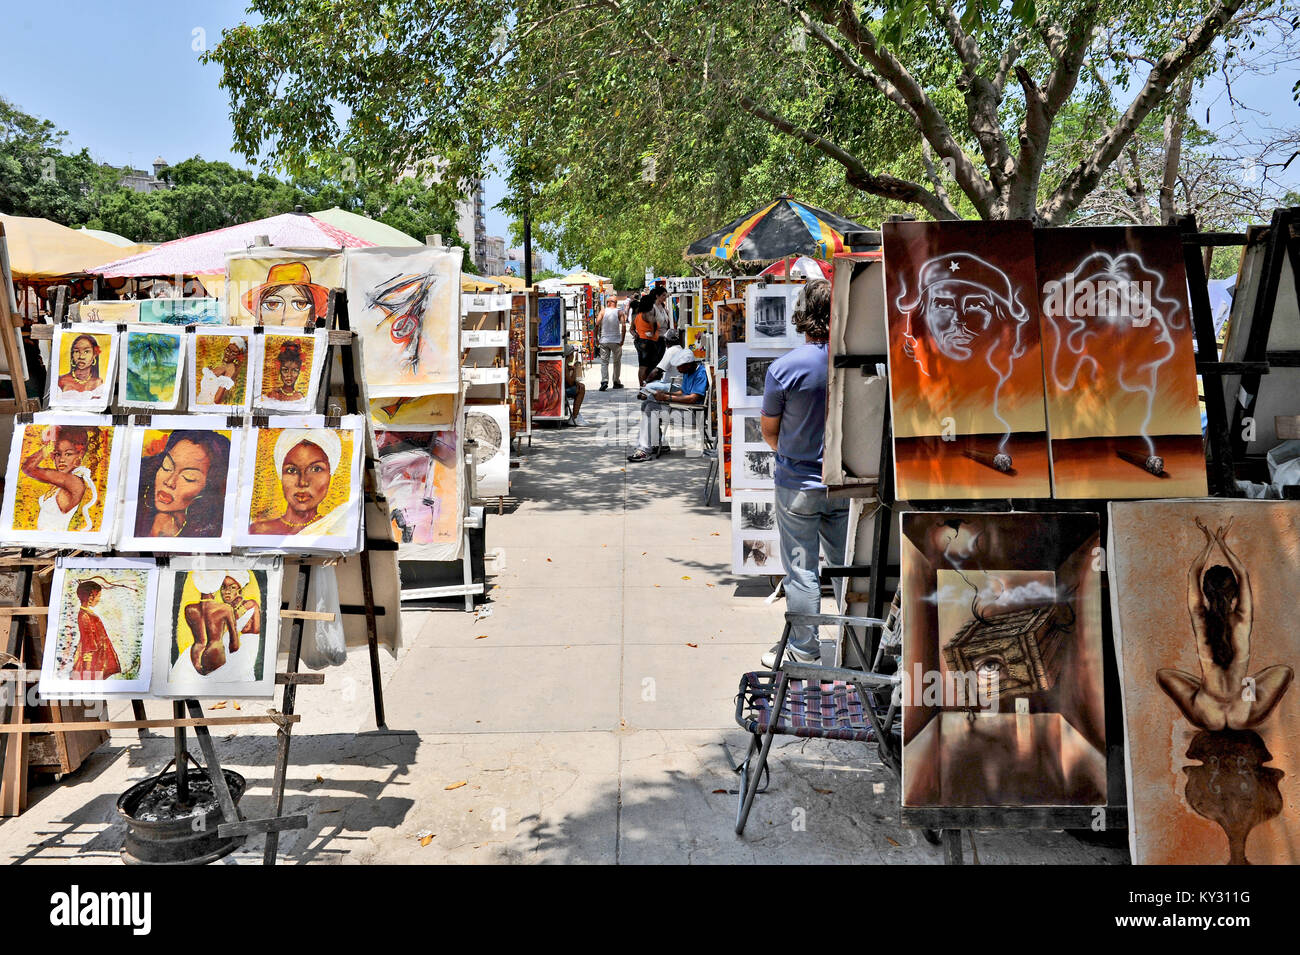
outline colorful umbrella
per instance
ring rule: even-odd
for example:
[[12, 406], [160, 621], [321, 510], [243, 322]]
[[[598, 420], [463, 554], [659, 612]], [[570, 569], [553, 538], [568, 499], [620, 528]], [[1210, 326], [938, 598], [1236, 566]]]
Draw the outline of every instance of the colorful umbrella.
[[844, 237], [846, 232], [867, 231], [865, 227], [827, 211], [810, 206], [784, 194], [767, 205], [735, 220], [716, 232], [692, 243], [686, 250], [686, 257], [714, 257], [749, 262], [771, 262], [791, 256], [804, 255], [825, 259], [847, 249]]
[[829, 280], [834, 272], [830, 261], [812, 258], [808, 256], [800, 256], [792, 262], [784, 259], [770, 265], [761, 272], [760, 276], [786, 276], [787, 272], [795, 278], [810, 279], [825, 278]]

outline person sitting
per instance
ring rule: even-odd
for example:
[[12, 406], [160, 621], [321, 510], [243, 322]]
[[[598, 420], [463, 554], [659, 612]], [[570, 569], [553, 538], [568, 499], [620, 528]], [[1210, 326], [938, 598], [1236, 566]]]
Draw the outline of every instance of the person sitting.
[[640, 393], [643, 398], [637, 448], [626, 459], [632, 463], [644, 462], [658, 456], [662, 449], [660, 442], [664, 406], [670, 402], [685, 405], [701, 404], [705, 400], [708, 389], [708, 377], [706, 369], [689, 349], [678, 348], [670, 354], [669, 363], [681, 376], [681, 386], [675, 386], [666, 381], [656, 381], [647, 385]]
[[571, 412], [566, 424], [570, 426], [580, 426], [588, 424], [580, 415], [580, 409], [585, 398], [586, 388], [580, 377], [582, 366], [574, 345], [566, 345], [564, 349], [565, 359], [565, 394], [571, 404]]

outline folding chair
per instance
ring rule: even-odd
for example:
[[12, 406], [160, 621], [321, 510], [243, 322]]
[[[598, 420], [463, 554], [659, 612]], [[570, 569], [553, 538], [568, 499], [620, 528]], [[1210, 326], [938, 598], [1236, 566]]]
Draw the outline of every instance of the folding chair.
[[700, 439], [700, 446], [702, 450], [710, 450], [716, 448], [716, 440], [711, 436], [710, 420], [715, 384], [711, 369], [706, 368], [706, 374], [708, 378], [708, 387], [701, 403], [686, 404], [672, 401], [667, 403], [670, 412], [675, 411], [685, 412], [692, 415], [692, 422], [691, 427], [698, 432]]
[[[792, 626], [882, 628], [882, 636], [874, 659], [878, 667], [887, 646], [895, 646], [896, 633], [885, 632], [891, 625], [898, 630], [899, 617], [892, 607], [888, 619], [839, 615], [785, 613], [785, 625], [776, 653], [776, 670], [747, 672], [742, 678], [736, 701], [736, 722], [752, 736], [745, 758], [732, 768], [740, 777], [735, 833], [742, 836], [755, 795], [768, 787], [759, 784], [766, 773], [770, 782], [768, 759], [774, 735], [877, 743], [882, 760], [894, 772], [899, 773], [901, 746], [895, 735], [901, 691], [901, 675], [846, 668], [796, 663], [783, 660]], [[862, 661], [871, 658], [856, 631], [845, 629]]]

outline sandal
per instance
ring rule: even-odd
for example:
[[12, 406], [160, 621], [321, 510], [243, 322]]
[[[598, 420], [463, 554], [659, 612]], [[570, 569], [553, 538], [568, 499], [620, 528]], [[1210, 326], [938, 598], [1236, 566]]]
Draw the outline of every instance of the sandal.
[[655, 455], [652, 452], [645, 449], [638, 448], [634, 453], [628, 455], [626, 460], [630, 463], [639, 463], [648, 461], [654, 459]]

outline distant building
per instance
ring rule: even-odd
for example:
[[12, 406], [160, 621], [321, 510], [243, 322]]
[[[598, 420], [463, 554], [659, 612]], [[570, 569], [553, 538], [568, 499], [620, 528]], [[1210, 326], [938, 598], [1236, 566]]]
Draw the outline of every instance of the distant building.
[[457, 229], [463, 242], [467, 243], [469, 252], [476, 267], [486, 270], [485, 261], [488, 255], [484, 202], [484, 190], [481, 180], [475, 180], [468, 193], [454, 204], [457, 217]]
[[[524, 253], [522, 248], [513, 248], [506, 252], [505, 274], [524, 276]], [[543, 270], [542, 256], [534, 249], [532, 257], [532, 270], [535, 274]]]
[[161, 171], [169, 165], [161, 156], [153, 161], [153, 175], [144, 171], [127, 168], [122, 170], [119, 180], [119, 184], [136, 192], [147, 193], [171, 188], [169, 183], [160, 179]]
[[486, 275], [500, 275], [504, 273], [506, 262], [505, 241], [502, 237], [494, 236], [486, 236], [486, 254], [480, 265]]

